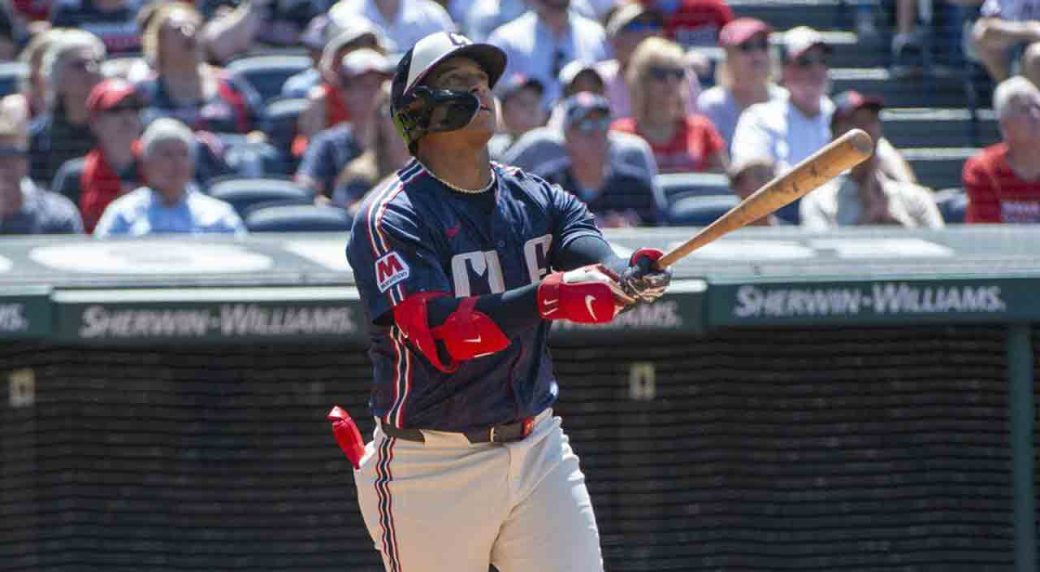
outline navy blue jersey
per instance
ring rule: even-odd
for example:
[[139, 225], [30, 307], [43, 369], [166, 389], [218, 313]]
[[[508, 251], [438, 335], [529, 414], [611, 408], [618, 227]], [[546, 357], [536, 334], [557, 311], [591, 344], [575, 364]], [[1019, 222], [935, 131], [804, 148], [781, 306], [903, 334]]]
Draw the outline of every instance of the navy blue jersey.
[[453, 374], [442, 373], [409, 345], [399, 329], [388, 318], [393, 308], [408, 296], [421, 292], [445, 292], [457, 298], [509, 291], [539, 281], [552, 269], [555, 255], [578, 236], [601, 235], [582, 201], [541, 179], [514, 168], [492, 164], [496, 180], [493, 201], [449, 189], [414, 160], [365, 199], [355, 220], [347, 254], [370, 323], [374, 384], [371, 401], [372, 413], [393, 426], [451, 431], [465, 431], [536, 415], [554, 402], [558, 392], [547, 347], [548, 323], [543, 322], [519, 333], [505, 350], [461, 363]]

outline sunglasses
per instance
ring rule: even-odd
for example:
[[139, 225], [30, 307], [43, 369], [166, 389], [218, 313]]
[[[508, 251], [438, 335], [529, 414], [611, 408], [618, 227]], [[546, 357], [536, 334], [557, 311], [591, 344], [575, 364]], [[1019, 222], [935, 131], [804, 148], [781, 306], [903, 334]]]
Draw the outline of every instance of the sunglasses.
[[571, 124], [571, 128], [575, 129], [583, 133], [588, 133], [604, 131], [608, 130], [612, 120], [608, 117], [602, 117], [600, 118], [584, 118], [576, 121]]
[[626, 25], [622, 29], [623, 32], [655, 32], [659, 31], [663, 28], [658, 22], [650, 21], [643, 21], [635, 20]]
[[667, 67], [655, 66], [649, 68], [648, 72], [650, 77], [656, 81], [663, 82], [669, 79], [681, 80], [686, 77], [686, 70], [679, 67]]
[[764, 39], [743, 42], [736, 47], [741, 53], [748, 53], [756, 51], [767, 51], [769, 46], [768, 40]]
[[814, 54], [812, 55], [802, 55], [794, 59], [793, 63], [799, 67], [804, 68], [808, 68], [815, 65], [828, 66], [828, 58], [826, 54]]

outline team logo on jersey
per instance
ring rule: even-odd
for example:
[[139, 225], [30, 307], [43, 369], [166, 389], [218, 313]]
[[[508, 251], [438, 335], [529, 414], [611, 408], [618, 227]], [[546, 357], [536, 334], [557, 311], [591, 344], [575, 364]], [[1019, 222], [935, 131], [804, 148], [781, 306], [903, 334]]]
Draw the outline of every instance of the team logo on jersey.
[[409, 267], [396, 252], [392, 251], [375, 261], [375, 269], [377, 286], [380, 291], [384, 293], [390, 288], [409, 277]]

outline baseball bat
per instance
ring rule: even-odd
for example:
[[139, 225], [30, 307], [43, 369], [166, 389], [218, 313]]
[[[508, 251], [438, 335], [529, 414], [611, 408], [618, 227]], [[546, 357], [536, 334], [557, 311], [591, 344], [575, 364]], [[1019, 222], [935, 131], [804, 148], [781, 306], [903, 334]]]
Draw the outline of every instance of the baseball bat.
[[839, 137], [799, 163], [794, 168], [770, 181], [681, 245], [674, 248], [657, 260], [657, 267], [662, 268], [670, 266], [690, 253], [730, 232], [771, 213], [803, 196], [844, 171], [867, 159], [873, 152], [873, 142], [867, 133], [859, 129], [854, 129]]

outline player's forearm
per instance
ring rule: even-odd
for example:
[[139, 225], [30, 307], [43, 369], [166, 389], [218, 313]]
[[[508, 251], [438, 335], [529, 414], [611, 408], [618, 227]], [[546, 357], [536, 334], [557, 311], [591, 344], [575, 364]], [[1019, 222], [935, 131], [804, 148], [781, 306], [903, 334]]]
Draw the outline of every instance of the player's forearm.
[[[523, 331], [539, 324], [542, 319], [538, 313], [537, 302], [537, 292], [538, 282], [497, 294], [491, 294], [479, 296], [476, 303], [475, 309], [489, 317], [510, 339]], [[461, 303], [461, 298], [442, 297], [431, 301], [429, 305], [428, 316], [431, 327], [441, 326]]]
[[586, 235], [575, 239], [557, 253], [553, 262], [555, 268], [561, 270], [570, 270], [591, 264], [603, 264], [620, 275], [628, 266], [628, 262], [617, 255], [607, 241], [600, 236]]

